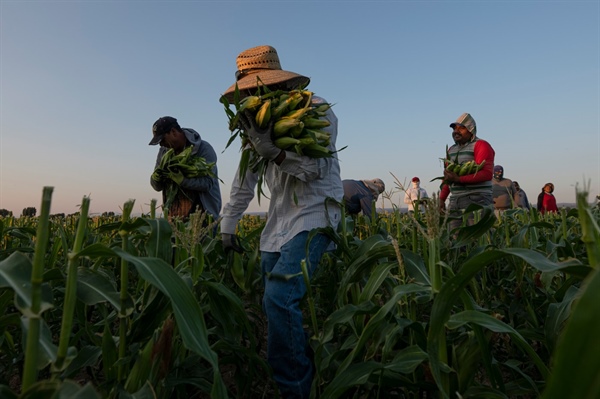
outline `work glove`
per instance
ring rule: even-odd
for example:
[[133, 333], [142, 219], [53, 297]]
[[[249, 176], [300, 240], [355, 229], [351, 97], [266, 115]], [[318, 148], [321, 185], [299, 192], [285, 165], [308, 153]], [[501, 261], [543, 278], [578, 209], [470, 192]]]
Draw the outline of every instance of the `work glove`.
[[165, 170], [158, 168], [156, 168], [152, 174], [151, 177], [153, 181], [157, 182], [161, 182], [167, 179], [167, 173]]
[[266, 128], [262, 129], [257, 125], [253, 116], [249, 111], [246, 111], [240, 115], [240, 122], [244, 130], [248, 136], [254, 148], [259, 155], [268, 160], [274, 160], [280, 154], [282, 150], [276, 147], [273, 142], [271, 137], [272, 135], [274, 125], [272, 120]]
[[228, 252], [232, 250], [239, 253], [243, 253], [244, 252], [242, 247], [241, 247], [239, 243], [239, 239], [236, 235], [232, 234], [230, 234], [222, 233], [222, 244], [225, 251]]

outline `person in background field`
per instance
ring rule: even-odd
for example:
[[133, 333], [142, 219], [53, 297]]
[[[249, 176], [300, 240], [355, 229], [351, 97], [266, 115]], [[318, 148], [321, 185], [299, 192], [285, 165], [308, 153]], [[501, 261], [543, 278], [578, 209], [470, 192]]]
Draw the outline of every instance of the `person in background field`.
[[417, 177], [413, 177], [411, 181], [411, 187], [406, 190], [404, 198], [404, 203], [408, 205], [408, 212], [414, 212], [415, 206], [422, 212], [426, 211], [425, 210], [424, 202], [428, 199], [428, 195], [425, 189], [420, 187], [420, 179]]
[[516, 191], [515, 198], [515, 205], [520, 208], [529, 209], [531, 208], [528, 198], [526, 194], [521, 188], [518, 182], [513, 180], [513, 184]]
[[548, 212], [552, 212], [556, 213], [558, 210], [556, 200], [553, 194], [554, 188], [553, 183], [546, 183], [542, 189], [541, 193], [538, 197], [537, 208], [543, 215]]
[[352, 215], [356, 215], [362, 211], [363, 215], [370, 219], [372, 215], [372, 205], [373, 201], [377, 201], [378, 197], [385, 189], [385, 184], [381, 179], [377, 178], [370, 180], [355, 180], [347, 179], [342, 181], [344, 193], [344, 203], [348, 214]]
[[501, 211], [513, 208], [513, 201], [516, 202], [515, 196], [517, 195], [512, 180], [504, 178], [504, 168], [500, 165], [495, 165], [493, 173], [492, 189], [495, 212], [497, 217]]
[[[190, 128], [181, 128], [176, 119], [170, 116], [166, 116], [158, 119], [153, 125], [153, 138], [148, 145], [160, 145], [155, 164], [155, 173], [166, 151], [172, 148], [177, 155], [189, 146], [193, 146], [192, 152], [194, 156], [204, 158], [207, 163], [214, 163], [212, 170], [214, 176], [203, 176], [192, 178], [184, 178], [179, 185], [180, 191], [169, 211], [169, 217], [179, 217], [185, 220], [198, 209], [211, 215], [214, 221], [218, 220], [221, 207], [221, 194], [219, 185], [216, 153], [211, 145], [207, 141], [203, 140], [198, 132]], [[150, 184], [157, 191], [162, 191], [163, 206], [166, 200], [165, 179], [157, 180], [150, 178]]]
[[[477, 137], [477, 130], [475, 121], [469, 113], [463, 113], [456, 121], [450, 124], [453, 139], [455, 144], [448, 148], [447, 159], [456, 160], [460, 163], [473, 160], [478, 164], [485, 161], [483, 168], [476, 173], [462, 176], [444, 169], [444, 178], [440, 193], [440, 209], [446, 210], [445, 201], [451, 193], [448, 208], [452, 218], [449, 223], [450, 231], [459, 226], [463, 223], [459, 217], [470, 204], [478, 204], [484, 206], [492, 206], [493, 202], [492, 189], [492, 181], [495, 155], [495, 151], [488, 142]], [[469, 217], [469, 223], [473, 223], [473, 218]]]
[[[273, 376], [283, 398], [309, 398], [314, 370], [306, 335], [303, 328], [303, 318], [300, 303], [307, 291], [301, 271], [301, 262], [306, 259], [309, 276], [313, 274], [326, 250], [330, 249], [331, 240], [320, 232], [307, 243], [310, 230], [327, 227], [337, 228], [341, 219], [341, 203], [344, 194], [338, 158], [334, 157], [317, 159], [278, 149], [272, 142], [273, 124], [264, 129], [258, 128], [251, 115], [240, 118], [243, 127], [257, 153], [269, 161], [264, 178], [270, 192], [270, 198], [266, 224], [260, 238], [260, 253], [264, 287], [263, 306], [268, 324], [267, 360], [273, 371]], [[242, 98], [256, 93], [257, 78], [271, 90], [290, 90], [307, 86], [311, 79], [293, 72], [282, 70], [277, 51], [272, 46], [258, 46], [241, 52], [237, 58], [237, 85]], [[221, 224], [222, 241], [224, 249], [241, 251], [236, 234], [237, 224], [253, 198], [259, 175], [248, 169], [244, 177], [240, 178], [238, 170], [232, 183], [229, 203], [224, 206]], [[324, 117], [331, 125], [322, 129], [332, 136], [328, 149], [335, 152], [338, 121], [333, 111], [329, 109]], [[232, 101], [236, 85], [227, 88], [224, 96]], [[327, 103], [324, 99], [313, 95], [313, 104]]]

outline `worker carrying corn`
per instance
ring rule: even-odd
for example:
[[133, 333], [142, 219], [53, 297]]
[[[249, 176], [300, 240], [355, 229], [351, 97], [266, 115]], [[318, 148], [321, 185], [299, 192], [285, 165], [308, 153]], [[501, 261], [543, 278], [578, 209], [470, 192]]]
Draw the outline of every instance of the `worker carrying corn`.
[[[303, 319], [300, 303], [307, 290], [301, 271], [301, 265], [305, 260], [309, 275], [313, 274], [326, 250], [331, 247], [332, 242], [325, 234], [319, 233], [309, 238], [310, 232], [315, 229], [328, 227], [337, 228], [341, 218], [341, 209], [339, 205], [343, 198], [343, 190], [336, 150], [338, 118], [328, 106], [323, 117], [330, 123], [323, 130], [331, 135], [327, 148], [335, 153], [331, 157], [315, 158], [278, 148], [274, 143], [274, 121], [269, 122], [263, 129], [247, 110], [240, 116], [240, 123], [255, 151], [263, 158], [268, 160], [264, 180], [270, 192], [266, 223], [260, 237], [260, 254], [264, 288], [263, 307], [268, 323], [267, 359], [282, 397], [287, 398], [309, 398], [314, 369], [303, 325]], [[235, 101], [236, 93], [240, 93], [240, 99], [257, 94], [258, 85], [264, 85], [271, 91], [289, 91], [306, 87], [310, 81], [308, 77], [282, 69], [276, 48], [265, 45], [243, 50], [237, 57], [236, 82], [227, 89], [223, 95], [230, 103]], [[231, 185], [230, 200], [224, 207], [221, 223], [222, 242], [225, 249], [240, 251], [240, 242], [235, 234], [238, 222], [254, 197], [260, 174], [247, 167], [241, 177], [239, 167]], [[312, 105], [327, 103], [324, 99], [312, 96]]]
[[152, 126], [153, 138], [148, 145], [160, 145], [156, 160], [155, 168], [150, 181], [152, 187], [157, 191], [162, 191], [163, 207], [169, 219], [180, 218], [185, 221], [194, 212], [198, 210], [207, 212], [215, 222], [219, 217], [221, 206], [221, 194], [219, 184], [216, 153], [211, 145], [207, 141], [203, 140], [198, 132], [190, 128], [181, 128], [177, 120], [169, 115], [158, 119]]
[[428, 199], [428, 195], [426, 190], [420, 186], [420, 181], [419, 177], [414, 176], [411, 181], [411, 187], [405, 191], [404, 202], [407, 206], [409, 212], [414, 212], [416, 208], [423, 212], [425, 211], [425, 203]]
[[356, 215], [362, 212], [365, 217], [371, 218], [372, 216], [373, 202], [377, 201], [379, 195], [385, 191], [385, 183], [379, 178], [368, 180], [358, 180], [346, 179], [342, 181], [344, 193], [344, 201], [346, 212], [351, 215]]
[[[440, 196], [440, 207], [445, 210], [445, 201], [449, 198], [448, 210], [450, 215], [449, 227], [451, 231], [462, 224], [462, 214], [469, 205], [474, 204], [491, 207], [493, 203], [492, 188], [492, 181], [495, 155], [495, 151], [488, 142], [477, 137], [477, 129], [475, 119], [468, 113], [463, 113], [456, 121], [450, 124], [454, 144], [447, 149], [446, 159], [451, 161], [458, 165], [472, 162], [483, 167], [475, 169], [474, 173], [457, 173], [445, 167]], [[474, 215], [470, 214], [468, 218], [469, 224], [473, 223]]]

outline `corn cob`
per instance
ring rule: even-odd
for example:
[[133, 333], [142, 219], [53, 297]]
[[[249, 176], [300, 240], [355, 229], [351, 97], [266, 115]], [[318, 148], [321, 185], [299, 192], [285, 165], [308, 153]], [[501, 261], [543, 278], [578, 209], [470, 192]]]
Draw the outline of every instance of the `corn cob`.
[[271, 117], [271, 106], [272, 100], [268, 99], [262, 103], [262, 104], [256, 114], [255, 119], [260, 128], [265, 128], [270, 121]]
[[475, 161], [468, 161], [464, 163], [463, 163], [458, 173], [460, 175], [458, 176], [462, 176], [467, 175], [470, 170], [471, 167], [474, 162]]
[[287, 133], [291, 128], [299, 125], [300, 121], [299, 119], [286, 118], [282, 118], [275, 122], [273, 130], [275, 137], [280, 137]]
[[163, 182], [166, 199], [163, 208], [168, 211], [176, 197], [180, 194], [181, 189], [180, 186], [184, 178], [194, 178], [207, 176], [216, 177], [213, 172], [214, 162], [208, 163], [204, 158], [196, 156], [192, 154], [193, 146], [190, 145], [178, 154], [175, 154], [172, 148], [168, 149], [163, 156], [158, 166], [151, 175], [152, 180], [159, 182]]
[[279, 148], [285, 150], [295, 145], [300, 143], [301, 142], [297, 139], [290, 137], [284, 136], [286, 137], [281, 137], [274, 140], [274, 144]]
[[243, 112], [245, 110], [253, 110], [260, 106], [262, 102], [260, 96], [248, 96], [240, 103], [240, 107], [239, 112]]
[[[333, 156], [333, 152], [328, 147], [331, 143], [331, 138], [328, 132], [320, 129], [330, 126], [330, 122], [324, 118], [332, 105], [328, 103], [316, 105], [312, 104], [313, 92], [301, 89], [286, 91], [270, 91], [260, 84], [257, 93], [249, 100], [238, 101], [240, 92], [236, 89], [234, 96], [234, 110], [229, 109], [229, 101], [224, 97], [220, 98], [229, 119], [229, 127], [232, 132], [232, 136], [227, 144], [227, 148], [236, 136], [240, 136], [242, 143], [242, 157], [240, 161], [240, 175], [244, 176], [247, 169], [264, 174], [268, 161], [264, 160], [255, 152], [243, 127], [239, 122], [240, 112], [249, 110], [259, 127], [264, 128], [273, 122], [273, 143], [279, 148], [290, 151], [294, 151], [300, 155], [320, 158]], [[264, 179], [259, 178], [258, 194], [260, 202], [260, 184]]]

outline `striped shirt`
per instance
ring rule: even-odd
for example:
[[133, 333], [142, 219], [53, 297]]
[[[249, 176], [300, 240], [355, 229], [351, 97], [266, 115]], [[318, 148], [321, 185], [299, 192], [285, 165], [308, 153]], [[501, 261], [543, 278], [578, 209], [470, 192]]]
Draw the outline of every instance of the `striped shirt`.
[[451, 146], [448, 150], [447, 158], [455, 162], [462, 163], [473, 160], [478, 164], [485, 160], [486, 162], [483, 168], [475, 174], [466, 175], [460, 177], [460, 183], [444, 184], [440, 194], [440, 200], [445, 201], [449, 194], [459, 197], [471, 194], [482, 193], [492, 193], [492, 181], [494, 164], [495, 152], [491, 146], [487, 141], [476, 138], [473, 140], [463, 145], [455, 144]]
[[[280, 252], [281, 247], [299, 233], [317, 228], [330, 226], [336, 228], [341, 218], [341, 211], [339, 204], [343, 198], [343, 188], [337, 155], [331, 158], [310, 158], [286, 150], [286, 158], [279, 166], [270, 161], [265, 174], [265, 181], [270, 193], [270, 199], [266, 224], [261, 236], [260, 249], [267, 252]], [[240, 181], [238, 169], [232, 184], [229, 203], [223, 209], [221, 225], [221, 233], [234, 234], [238, 223], [253, 198], [259, 175], [248, 170], [244, 179]], [[330, 150], [335, 151], [338, 121], [331, 108], [325, 118], [330, 122], [330, 126], [323, 129], [331, 134]], [[322, 98], [313, 97], [313, 104], [326, 103]], [[337, 203], [330, 201], [326, 204], [327, 197], [333, 198]]]

